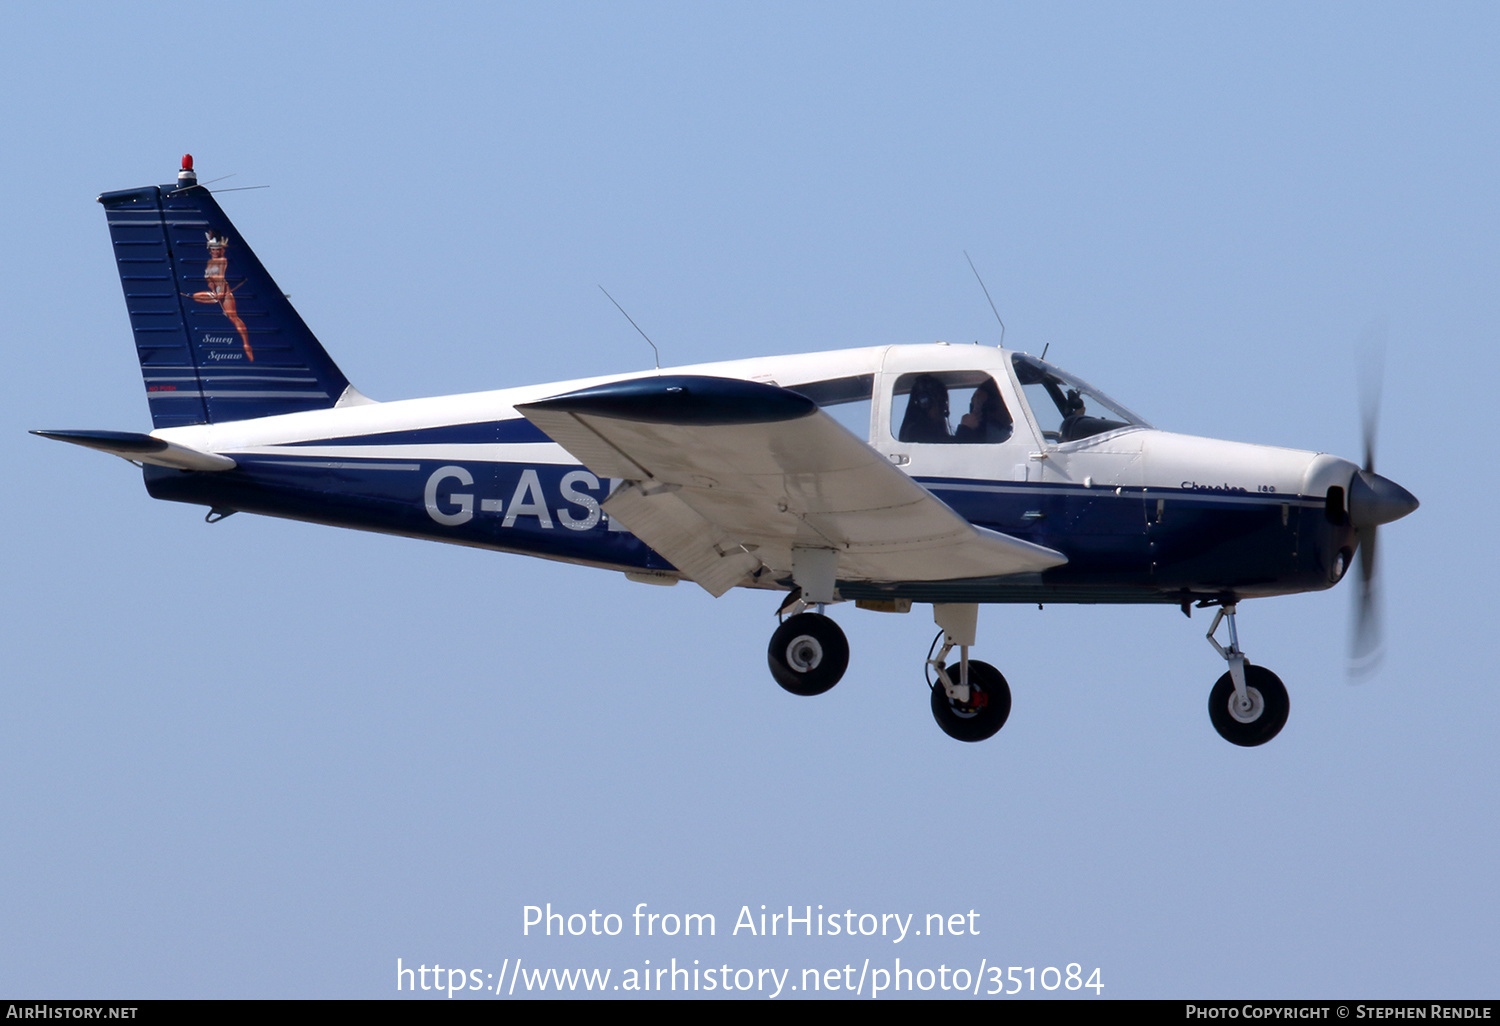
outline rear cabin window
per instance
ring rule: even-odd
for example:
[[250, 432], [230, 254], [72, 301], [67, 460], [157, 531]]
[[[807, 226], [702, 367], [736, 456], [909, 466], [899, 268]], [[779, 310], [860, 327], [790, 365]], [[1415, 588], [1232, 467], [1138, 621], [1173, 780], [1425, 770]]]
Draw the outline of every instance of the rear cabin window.
[[864, 374], [801, 384], [787, 387], [813, 401], [840, 424], [862, 440], [868, 441], [870, 437], [874, 374]]
[[997, 444], [1008, 440], [1013, 433], [1013, 419], [993, 378], [981, 371], [932, 371], [904, 374], [897, 378], [893, 391], [890, 424], [895, 440], [908, 443], [941, 444]]

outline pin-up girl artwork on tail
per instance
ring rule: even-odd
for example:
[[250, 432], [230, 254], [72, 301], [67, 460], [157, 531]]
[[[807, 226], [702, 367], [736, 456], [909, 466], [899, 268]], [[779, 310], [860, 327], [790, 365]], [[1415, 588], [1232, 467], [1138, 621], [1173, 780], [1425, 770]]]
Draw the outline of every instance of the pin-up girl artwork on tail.
[[205, 269], [207, 290], [192, 294], [193, 301], [200, 303], [215, 303], [234, 326], [239, 335], [247, 359], [253, 362], [254, 356], [248, 337], [248, 329], [238, 314], [234, 292], [227, 282], [227, 264], [226, 249], [229, 241], [227, 236], [210, 231], [206, 235], [210, 257]]

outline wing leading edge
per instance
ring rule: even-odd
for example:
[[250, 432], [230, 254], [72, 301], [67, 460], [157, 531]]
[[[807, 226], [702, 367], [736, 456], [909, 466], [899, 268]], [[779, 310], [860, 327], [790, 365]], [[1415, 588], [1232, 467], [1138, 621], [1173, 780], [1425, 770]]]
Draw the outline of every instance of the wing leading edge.
[[1036, 572], [1067, 562], [1063, 553], [972, 525], [807, 399], [791, 390], [747, 380], [663, 374], [597, 386], [518, 406], [519, 412], [601, 477], [623, 479], [602, 508], [698, 584], [717, 597], [764, 564], [780, 579], [790, 574], [793, 548], [823, 548], [838, 552], [838, 579], [883, 582], [952, 580]]

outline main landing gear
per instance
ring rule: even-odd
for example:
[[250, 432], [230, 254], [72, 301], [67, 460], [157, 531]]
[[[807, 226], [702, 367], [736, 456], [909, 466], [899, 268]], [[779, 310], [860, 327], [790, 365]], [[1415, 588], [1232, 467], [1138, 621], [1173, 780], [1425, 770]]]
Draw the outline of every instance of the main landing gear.
[[787, 597], [777, 614], [786, 617], [772, 636], [768, 650], [768, 665], [773, 676], [782, 687], [793, 694], [808, 696], [824, 693], [838, 683], [847, 668], [849, 653], [847, 639], [839, 626], [824, 614], [825, 605], [834, 602], [838, 554], [836, 550], [794, 547], [792, 551], [792, 574], [797, 586]]
[[[991, 664], [969, 658], [969, 647], [974, 643], [977, 624], [977, 604], [939, 604], [934, 606], [934, 618], [942, 629], [926, 661], [932, 713], [941, 730], [957, 740], [974, 743], [991, 737], [1003, 727], [1011, 711], [1011, 693], [1005, 677]], [[821, 695], [838, 683], [847, 668], [849, 653], [847, 638], [837, 624], [823, 613], [824, 603], [810, 603], [817, 611], [808, 611], [810, 604], [799, 590], [793, 592], [778, 612], [786, 617], [773, 634], [768, 649], [768, 664], [773, 677], [786, 691], [803, 696]], [[959, 650], [958, 661], [948, 666], [945, 661], [956, 646]]]
[[[1209, 714], [1214, 727], [1224, 739], [1242, 747], [1252, 747], [1264, 744], [1274, 738], [1285, 724], [1289, 713], [1289, 699], [1285, 686], [1275, 674], [1265, 668], [1249, 664], [1239, 647], [1235, 620], [1237, 607], [1231, 603], [1220, 607], [1206, 636], [1212, 647], [1227, 661], [1229, 668], [1216, 682], [1209, 696]], [[1230, 644], [1227, 649], [1216, 640], [1215, 633], [1226, 618], [1229, 626]]]
[[[935, 604], [934, 617], [941, 629], [942, 647], [934, 654], [930, 651], [926, 666], [937, 675], [937, 681], [929, 680], [932, 713], [940, 728], [951, 737], [964, 742], [986, 741], [1003, 727], [1011, 711], [1011, 693], [1005, 677], [990, 664], [968, 658], [977, 633], [977, 604]], [[955, 646], [959, 648], [960, 657], [957, 663], [945, 667], [946, 658]]]
[[846, 636], [836, 622], [822, 613], [818, 612], [800, 612], [784, 620], [773, 634], [768, 651], [768, 664], [773, 677], [786, 690], [796, 695], [811, 696], [824, 693], [837, 684], [847, 668], [849, 652]]

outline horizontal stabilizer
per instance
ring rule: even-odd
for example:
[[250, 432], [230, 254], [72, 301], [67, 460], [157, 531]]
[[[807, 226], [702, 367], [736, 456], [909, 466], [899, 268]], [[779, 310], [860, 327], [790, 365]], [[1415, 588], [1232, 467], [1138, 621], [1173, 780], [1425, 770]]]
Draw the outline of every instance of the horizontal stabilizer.
[[197, 471], [220, 471], [233, 469], [237, 465], [234, 460], [222, 455], [204, 452], [141, 433], [109, 431], [54, 431], [32, 430], [32, 434], [55, 440], [67, 442], [109, 453], [134, 462]]

